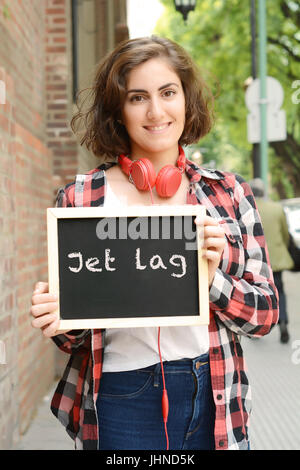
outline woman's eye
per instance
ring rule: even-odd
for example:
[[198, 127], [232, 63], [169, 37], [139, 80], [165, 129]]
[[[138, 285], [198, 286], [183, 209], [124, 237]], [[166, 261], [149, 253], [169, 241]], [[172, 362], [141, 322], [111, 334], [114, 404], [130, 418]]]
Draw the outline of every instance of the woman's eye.
[[130, 102], [142, 102], [144, 99], [145, 98], [141, 95], [135, 95], [130, 98]]
[[166, 90], [163, 94], [163, 96], [168, 97], [169, 97], [173, 96], [176, 92], [173, 90]]

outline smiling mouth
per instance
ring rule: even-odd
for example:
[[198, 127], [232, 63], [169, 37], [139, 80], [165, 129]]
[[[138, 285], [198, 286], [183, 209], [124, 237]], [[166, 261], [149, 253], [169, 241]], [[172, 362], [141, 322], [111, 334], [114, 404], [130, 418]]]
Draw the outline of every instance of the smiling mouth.
[[153, 126], [144, 126], [145, 129], [151, 132], [161, 132], [168, 128], [171, 124], [171, 122], [170, 122], [159, 125]]

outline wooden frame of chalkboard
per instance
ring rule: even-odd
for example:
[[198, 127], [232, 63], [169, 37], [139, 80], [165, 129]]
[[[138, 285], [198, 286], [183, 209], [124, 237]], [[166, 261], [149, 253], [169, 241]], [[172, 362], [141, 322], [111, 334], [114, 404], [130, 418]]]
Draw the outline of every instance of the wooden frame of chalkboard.
[[203, 226], [194, 223], [195, 216], [205, 216], [205, 208], [200, 205], [153, 205], [151, 206], [133, 206], [113, 208], [98, 207], [70, 208], [47, 208], [49, 293], [58, 294], [58, 312], [60, 320], [59, 331], [81, 329], [162, 326], [206, 325], [209, 323], [208, 264], [202, 256]]

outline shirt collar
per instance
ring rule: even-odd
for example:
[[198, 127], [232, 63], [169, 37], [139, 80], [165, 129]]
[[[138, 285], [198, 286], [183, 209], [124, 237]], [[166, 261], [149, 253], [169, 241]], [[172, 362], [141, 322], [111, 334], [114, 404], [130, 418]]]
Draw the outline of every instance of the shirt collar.
[[[185, 171], [191, 183], [195, 183], [199, 182], [202, 177], [206, 179], [219, 180], [224, 179], [224, 175], [217, 170], [212, 169], [208, 169], [200, 167], [193, 161], [186, 159], [186, 167]], [[98, 167], [97, 170], [108, 170], [112, 166], [118, 163], [114, 162], [109, 161], [111, 162], [106, 162]]]
[[186, 162], [186, 173], [189, 178], [191, 183], [194, 183], [199, 182], [202, 177], [207, 179], [220, 180], [224, 179], [224, 175], [220, 172], [217, 170], [211, 169], [207, 169], [200, 167], [194, 162], [191, 161], [187, 159]]

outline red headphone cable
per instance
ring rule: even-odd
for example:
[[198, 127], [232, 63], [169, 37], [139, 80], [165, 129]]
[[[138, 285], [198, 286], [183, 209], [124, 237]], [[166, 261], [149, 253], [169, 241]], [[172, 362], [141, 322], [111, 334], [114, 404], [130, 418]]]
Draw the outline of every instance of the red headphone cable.
[[158, 347], [160, 359], [162, 376], [163, 384], [162, 405], [162, 412], [164, 424], [166, 438], [167, 444], [167, 449], [165, 450], [169, 450], [169, 441], [167, 428], [167, 424], [169, 409], [169, 404], [167, 391], [165, 385], [165, 381], [163, 364], [161, 355], [160, 344], [160, 327], [158, 327]]
[[[169, 450], [169, 440], [167, 428], [167, 424], [169, 409], [169, 404], [167, 391], [165, 386], [165, 382], [164, 369], [161, 355], [160, 344], [160, 327], [158, 327], [158, 348], [160, 360], [162, 376], [163, 384], [162, 405], [162, 413], [167, 445], [167, 449], [165, 450]], [[148, 182], [150, 193], [152, 206], [154, 203], [152, 190], [149, 180]]]
[[148, 184], [150, 193], [151, 201], [152, 205], [154, 205], [153, 193], [152, 190], [149, 180], [148, 179]]

